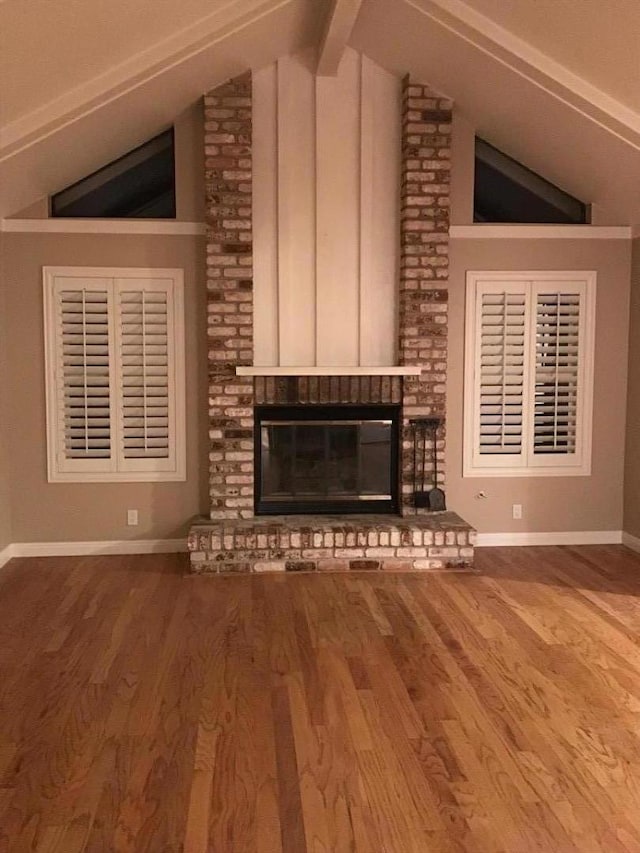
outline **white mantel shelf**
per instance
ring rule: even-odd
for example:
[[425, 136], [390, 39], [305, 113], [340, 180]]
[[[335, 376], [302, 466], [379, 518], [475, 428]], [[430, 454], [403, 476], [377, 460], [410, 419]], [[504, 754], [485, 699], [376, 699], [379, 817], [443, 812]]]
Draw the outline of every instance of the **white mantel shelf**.
[[399, 376], [420, 375], [422, 371], [421, 366], [304, 366], [237, 366], [235, 375], [244, 376], [377, 376]]

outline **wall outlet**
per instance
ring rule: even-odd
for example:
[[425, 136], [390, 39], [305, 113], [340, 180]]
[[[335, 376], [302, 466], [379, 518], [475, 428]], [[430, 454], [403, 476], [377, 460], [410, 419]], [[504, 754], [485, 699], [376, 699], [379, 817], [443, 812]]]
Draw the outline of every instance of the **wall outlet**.
[[127, 526], [134, 526], [138, 525], [138, 509], [128, 509], [127, 512]]
[[522, 519], [522, 504], [512, 504], [512, 515], [513, 519]]

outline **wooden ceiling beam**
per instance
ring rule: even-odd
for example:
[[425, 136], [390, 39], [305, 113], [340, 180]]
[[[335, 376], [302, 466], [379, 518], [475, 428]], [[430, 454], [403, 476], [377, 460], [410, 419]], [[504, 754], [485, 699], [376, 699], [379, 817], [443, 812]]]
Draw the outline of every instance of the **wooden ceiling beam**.
[[340, 62], [349, 39], [363, 0], [331, 0], [329, 7], [319, 48], [316, 72], [318, 76], [336, 76]]

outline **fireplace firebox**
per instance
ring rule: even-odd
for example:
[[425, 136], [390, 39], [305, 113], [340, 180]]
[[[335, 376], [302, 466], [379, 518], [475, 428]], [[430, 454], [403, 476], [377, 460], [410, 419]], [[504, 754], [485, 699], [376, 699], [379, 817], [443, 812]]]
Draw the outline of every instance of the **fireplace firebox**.
[[260, 406], [255, 408], [255, 514], [368, 513], [398, 513], [398, 492], [399, 406], [305, 405], [301, 406]]

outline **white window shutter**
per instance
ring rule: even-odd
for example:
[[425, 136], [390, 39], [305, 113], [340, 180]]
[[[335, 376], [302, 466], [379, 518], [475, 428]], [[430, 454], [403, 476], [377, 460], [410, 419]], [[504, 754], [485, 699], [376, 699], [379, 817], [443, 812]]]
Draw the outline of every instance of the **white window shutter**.
[[177, 470], [178, 462], [176, 379], [176, 333], [177, 319], [174, 301], [174, 281], [166, 279], [138, 279], [128, 278], [115, 280], [117, 359], [118, 386], [121, 392], [118, 437], [118, 465], [120, 470], [135, 472], [172, 472]]
[[54, 465], [62, 472], [72, 473], [77, 471], [106, 472], [113, 470], [113, 439], [114, 405], [112, 389], [112, 367], [110, 357], [110, 326], [111, 294], [109, 280], [86, 280], [62, 275], [51, 282], [48, 331], [48, 353], [54, 388], [48, 390], [49, 421], [53, 432], [51, 439]]
[[527, 395], [525, 371], [525, 356], [528, 340], [526, 288], [520, 283], [482, 282], [477, 285], [473, 309], [475, 330], [475, 353], [473, 361], [474, 383], [474, 464], [480, 467], [510, 466], [522, 464], [525, 452], [525, 433], [526, 425], [525, 410]]
[[596, 277], [592, 272], [471, 272], [467, 274], [467, 321], [465, 356], [465, 410], [463, 471], [465, 476], [552, 476], [585, 475], [590, 474]]
[[592, 356], [591, 334], [587, 314], [594, 309], [588, 304], [586, 283], [582, 281], [532, 282], [533, 313], [532, 320], [535, 331], [535, 350], [532, 381], [535, 394], [531, 466], [556, 466], [559, 459], [562, 465], [581, 466], [584, 450], [586, 377], [592, 372], [588, 362]]
[[49, 481], [125, 481], [184, 480], [186, 475], [183, 309], [182, 270], [111, 270], [96, 268], [44, 268], [46, 371]]
[[497, 294], [482, 294], [481, 314], [479, 379], [480, 413], [479, 454], [490, 454], [497, 453], [515, 455], [521, 454], [523, 442], [522, 428], [523, 418], [525, 317], [525, 295], [504, 292]]

